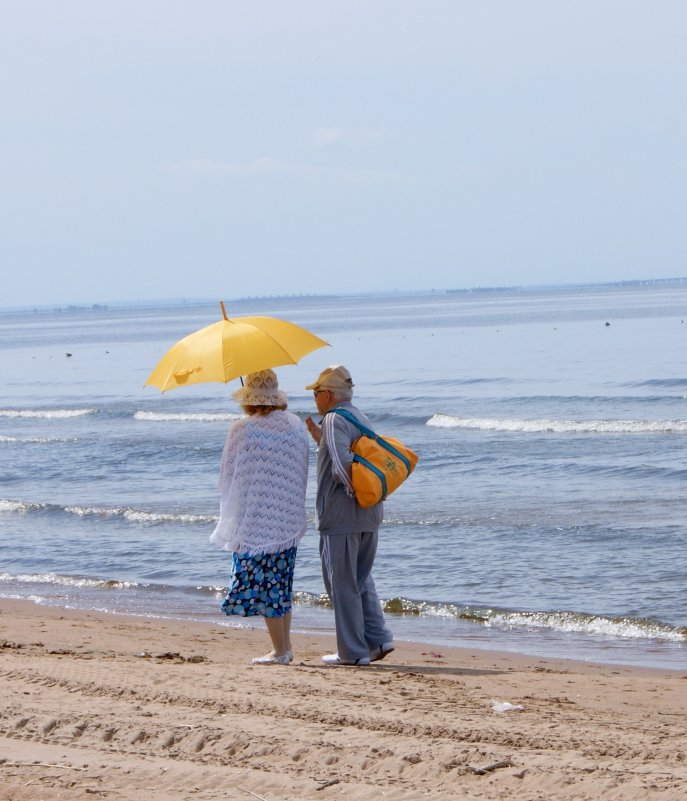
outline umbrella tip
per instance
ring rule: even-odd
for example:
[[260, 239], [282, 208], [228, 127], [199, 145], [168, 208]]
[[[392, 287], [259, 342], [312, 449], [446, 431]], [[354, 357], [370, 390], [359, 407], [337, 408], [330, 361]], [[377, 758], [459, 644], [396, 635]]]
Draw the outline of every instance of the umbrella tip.
[[220, 304], [224, 320], [228, 320], [224, 303], [224, 301], [220, 301]]

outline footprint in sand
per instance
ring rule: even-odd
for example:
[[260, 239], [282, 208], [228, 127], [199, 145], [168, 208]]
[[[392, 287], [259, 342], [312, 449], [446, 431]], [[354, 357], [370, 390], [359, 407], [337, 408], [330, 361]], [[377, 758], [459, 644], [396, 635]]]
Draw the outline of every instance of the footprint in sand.
[[57, 727], [58, 721], [54, 719], [51, 719], [42, 726], [41, 730], [44, 735], [48, 735]]
[[147, 737], [147, 733], [143, 730], [138, 730], [128, 740], [129, 744], [134, 745], [141, 743], [145, 741]]

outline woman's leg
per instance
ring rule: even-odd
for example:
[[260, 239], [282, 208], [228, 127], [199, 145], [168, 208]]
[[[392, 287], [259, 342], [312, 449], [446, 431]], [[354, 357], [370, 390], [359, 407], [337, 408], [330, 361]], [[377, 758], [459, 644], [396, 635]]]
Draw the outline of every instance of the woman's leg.
[[291, 622], [291, 611], [282, 616], [281, 620], [283, 621], [283, 634], [287, 647], [287, 651], [290, 655], [292, 652], [292, 648], [290, 636]]
[[289, 638], [290, 626], [290, 613], [289, 620], [285, 622], [286, 615], [278, 617], [265, 617], [266, 624], [273, 646], [273, 656], [282, 656], [287, 655], [290, 651], [290, 642]]
[[[265, 623], [274, 649], [262, 659], [265, 663], [269, 663], [269, 659], [286, 657], [289, 663], [292, 659], [292, 653], [290, 636], [291, 622], [291, 597], [296, 550], [295, 546], [281, 553], [275, 555], [265, 576], [271, 588], [269, 592], [274, 602], [274, 610], [288, 608], [289, 612], [279, 615], [265, 615]], [[252, 660], [255, 662], [264, 663], [259, 660]], [[277, 594], [280, 599], [277, 603]]]

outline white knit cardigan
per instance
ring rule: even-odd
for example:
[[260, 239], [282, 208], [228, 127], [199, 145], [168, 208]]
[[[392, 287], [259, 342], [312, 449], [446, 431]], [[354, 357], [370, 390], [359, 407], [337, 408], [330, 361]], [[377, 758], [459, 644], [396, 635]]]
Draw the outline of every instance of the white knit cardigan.
[[221, 460], [219, 484], [220, 494], [220, 519], [209, 541], [225, 550], [243, 554], [273, 553], [297, 545], [306, 530], [305, 497], [308, 469], [309, 439], [304, 423], [294, 414], [279, 409], [264, 416], [256, 414], [236, 421], [230, 426]]

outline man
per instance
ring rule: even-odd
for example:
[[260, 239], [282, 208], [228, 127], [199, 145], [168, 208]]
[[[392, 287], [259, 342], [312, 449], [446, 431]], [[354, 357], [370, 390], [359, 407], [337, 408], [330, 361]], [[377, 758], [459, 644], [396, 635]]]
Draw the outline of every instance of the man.
[[393, 635], [386, 625], [371, 573], [377, 548], [378, 532], [383, 516], [383, 503], [364, 509], [355, 501], [351, 481], [351, 469], [353, 458], [350, 446], [360, 435], [359, 429], [342, 416], [330, 411], [336, 408], [346, 409], [365, 425], [371, 427], [368, 418], [352, 404], [353, 384], [349, 371], [342, 364], [324, 368], [315, 382], [305, 388], [313, 391], [318, 412], [322, 417], [321, 426], [308, 417], [305, 423], [318, 446], [317, 459], [317, 492], [316, 503], [320, 535], [320, 551], [324, 583], [334, 609], [337, 644], [337, 653], [323, 656], [325, 664], [363, 666], [383, 658], [394, 649]]

